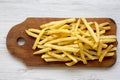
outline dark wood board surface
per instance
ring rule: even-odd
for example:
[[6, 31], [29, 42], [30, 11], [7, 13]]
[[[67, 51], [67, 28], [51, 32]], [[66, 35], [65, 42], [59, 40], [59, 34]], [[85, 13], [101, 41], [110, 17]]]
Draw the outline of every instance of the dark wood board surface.
[[[6, 45], [10, 53], [16, 57], [17, 57], [23, 61], [27, 66], [65, 66], [65, 64], [61, 62], [60, 64], [60, 62], [56, 62], [48, 63], [43, 60], [40, 55], [33, 55], [34, 50], [32, 50], [32, 46], [34, 42], [35, 39], [29, 36], [25, 33], [25, 29], [26, 30], [30, 28], [34, 28], [39, 29], [39, 26], [45, 23], [47, 23], [51, 21], [53, 21], [65, 19], [66, 18], [27, 18], [25, 21], [19, 24], [18, 24], [11, 28], [11, 29], [8, 33], [6, 40]], [[80, 62], [73, 66], [79, 67], [80, 66], [85, 67], [89, 66], [90, 67], [108, 67], [113, 65], [116, 61], [117, 57], [116, 52], [115, 55], [111, 57], [105, 58], [104, 58], [103, 62], [99, 63], [98, 60], [92, 61], [88, 61], [88, 64], [85, 65], [81, 62]], [[95, 21], [99, 23], [108, 22], [110, 23], [111, 29], [110, 31], [107, 31], [107, 35], [108, 34], [116, 35], [116, 28], [117, 30], [116, 26], [115, 21], [110, 18], [87, 18], [87, 21]], [[21, 38], [25, 40], [25, 44], [21, 46], [19, 45], [18, 44], [18, 39], [20, 39]], [[114, 46], [117, 46], [117, 40], [114, 44]]]

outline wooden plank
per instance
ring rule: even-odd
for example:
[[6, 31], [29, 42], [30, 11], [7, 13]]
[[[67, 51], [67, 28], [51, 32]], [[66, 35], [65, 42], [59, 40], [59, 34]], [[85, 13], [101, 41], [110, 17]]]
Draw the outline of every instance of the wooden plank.
[[[31, 66], [48, 66], [46, 65], [53, 66], [65, 66], [65, 64], [61, 62], [62, 63], [58, 62], [47, 63], [42, 59], [40, 57], [40, 55], [33, 55], [34, 50], [32, 50], [32, 46], [34, 42], [34, 39], [28, 36], [25, 32], [25, 30], [29, 29], [30, 28], [39, 28], [40, 25], [51, 21], [66, 19], [64, 18], [27, 18], [25, 21], [19, 24], [14, 26], [9, 32], [7, 36], [6, 44], [8, 49], [11, 54], [21, 59], [26, 65]], [[84, 66], [99, 67], [108, 67], [113, 65], [116, 61], [116, 52], [115, 55], [111, 57], [107, 58], [104, 59], [103, 62], [99, 63], [99, 62], [95, 60], [96, 61], [89, 61], [87, 65], [85, 65], [81, 62], [80, 62], [74, 66]], [[110, 31], [107, 31], [107, 34], [111, 34], [116, 35], [116, 25], [114, 21], [115, 20], [113, 20], [109, 18], [87, 18], [88, 21], [95, 21], [99, 23], [106, 22], [106, 21], [110, 23], [111, 29]], [[19, 46], [17, 41], [18, 41], [19, 38], [23, 38], [25, 40], [25, 44], [23, 46]], [[113, 46], [117, 46], [117, 42], [113, 44], [115, 45]]]

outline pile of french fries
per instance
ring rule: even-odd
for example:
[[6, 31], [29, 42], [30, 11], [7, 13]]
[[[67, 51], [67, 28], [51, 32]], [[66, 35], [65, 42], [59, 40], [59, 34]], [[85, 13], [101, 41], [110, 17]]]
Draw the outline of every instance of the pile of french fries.
[[72, 18], [63, 20], [55, 21], [44, 24], [40, 26], [40, 29], [37, 29], [31, 28], [25, 31], [30, 36], [35, 38], [35, 41], [32, 48], [34, 50], [39, 49], [39, 50], [34, 52], [33, 54], [37, 55], [40, 54], [42, 59], [43, 59], [47, 62], [64, 62], [67, 66], [71, 66], [74, 65], [80, 61], [84, 63], [82, 64], [87, 64], [88, 62], [88, 60], [97, 60], [100, 62], [102, 62], [105, 57], [109, 57], [114, 55], [117, 48], [115, 47], [114, 47], [113, 43], [116, 42], [116, 36], [114, 35], [105, 35], [106, 31], [110, 30], [111, 28], [111, 27], [108, 22], [106, 22], [99, 24], [96, 22], [87, 22], [87, 20], [83, 17], [78, 19]]

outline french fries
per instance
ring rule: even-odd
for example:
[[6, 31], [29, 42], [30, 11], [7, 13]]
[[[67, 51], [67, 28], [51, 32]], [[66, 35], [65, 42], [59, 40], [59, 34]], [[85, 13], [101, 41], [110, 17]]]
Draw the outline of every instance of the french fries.
[[74, 18], [67, 19], [63, 20], [50, 22], [42, 25], [40, 25], [40, 29], [37, 29], [31, 28], [25, 31], [27, 35], [32, 37], [36, 39], [33, 45], [32, 49], [34, 50], [38, 49], [32, 54], [37, 55], [41, 55], [41, 58], [45, 60], [47, 62], [63, 62], [66, 64], [64, 65], [70, 66], [74, 65], [79, 62], [83, 62], [83, 64], [87, 64], [89, 60], [97, 60], [100, 62], [102, 62], [103, 61], [105, 57], [110, 57], [115, 55], [115, 51], [117, 50], [116, 46], [112, 46], [114, 45], [112, 44], [116, 42], [116, 36], [114, 35], [105, 35], [106, 31], [110, 30], [111, 28], [109, 24], [111, 23], [107, 22], [101, 23], [100, 24], [96, 22], [89, 22], [84, 18], [82, 17], [77, 20]]
[[87, 28], [91, 35], [91, 37], [96, 41], [94, 42], [98, 42], [98, 40], [97, 36], [96, 36], [94, 31], [93, 30], [90, 26], [85, 18], [81, 18], [81, 19]]
[[34, 44], [32, 48], [33, 49], [35, 50], [37, 45], [39, 42], [39, 41], [47, 28], [46, 28], [42, 30], [37, 37]]

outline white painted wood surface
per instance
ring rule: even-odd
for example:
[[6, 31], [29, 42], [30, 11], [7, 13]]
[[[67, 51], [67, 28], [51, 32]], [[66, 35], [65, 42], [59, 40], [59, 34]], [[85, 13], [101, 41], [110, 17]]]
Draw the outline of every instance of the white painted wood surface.
[[81, 17], [79, 16], [88, 17], [108, 17], [112, 18], [116, 21], [117, 25], [117, 37], [118, 43], [120, 40], [120, 0], [0, 0], [0, 80], [119, 80], [120, 78], [120, 45], [118, 44], [117, 56], [117, 60], [115, 65], [110, 68], [64, 68], [58, 67], [54, 68], [47, 66], [49, 67], [28, 67], [24, 65], [21, 61], [10, 55], [6, 48], [6, 37], [9, 30], [15, 25], [23, 21], [28, 17]]

